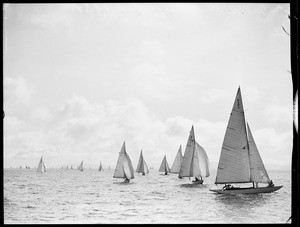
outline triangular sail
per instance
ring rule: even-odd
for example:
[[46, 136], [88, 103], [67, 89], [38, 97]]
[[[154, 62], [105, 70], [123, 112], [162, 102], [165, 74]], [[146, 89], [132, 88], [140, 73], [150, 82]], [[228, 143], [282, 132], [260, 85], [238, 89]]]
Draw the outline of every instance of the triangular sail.
[[182, 164], [179, 173], [179, 177], [207, 177], [210, 175], [209, 168], [209, 160], [205, 151], [204, 148], [199, 145], [195, 140], [194, 128], [193, 125], [188, 138], [188, 139], [184, 155]]
[[230, 116], [222, 146], [217, 172], [216, 183], [224, 184], [225, 183], [243, 183], [250, 182], [250, 168], [249, 153], [244, 112], [241, 93], [239, 88], [237, 92], [233, 107]]
[[41, 158], [38, 165], [37, 170], [37, 172], [42, 172], [40, 173], [46, 172], [46, 168], [45, 165], [43, 161], [43, 157], [41, 157]]
[[83, 171], [83, 161], [82, 161], [78, 168], [80, 171]]
[[194, 129], [192, 125], [192, 128], [190, 132], [185, 150], [182, 164], [180, 169], [179, 176], [180, 177], [189, 177], [193, 176], [193, 170], [192, 166], [194, 154], [195, 148], [195, 142]]
[[166, 159], [166, 155], [165, 155], [162, 161], [161, 165], [159, 169], [159, 172], [163, 172], [168, 173], [170, 172], [170, 169], [168, 163]]
[[247, 123], [248, 132], [249, 144], [250, 164], [250, 179], [252, 182], [265, 183], [269, 183], [270, 181], [270, 179], [263, 163], [256, 145], [252, 134], [250, 128], [248, 124]]
[[181, 145], [180, 146], [176, 156], [171, 168], [170, 172], [173, 173], [179, 173], [180, 171], [181, 165], [183, 161], [183, 159]]
[[136, 171], [137, 173], [148, 174], [149, 172], [148, 166], [147, 165], [143, 157], [142, 151], [141, 151], [139, 160], [138, 165]]
[[120, 178], [133, 179], [134, 177], [134, 172], [131, 160], [126, 152], [125, 141], [122, 146], [121, 150], [119, 153], [119, 155], [113, 178]]
[[200, 176], [204, 177], [208, 177], [210, 176], [209, 165], [209, 160], [207, 155], [203, 147], [201, 147], [196, 141], [196, 149], [197, 157], [198, 159], [196, 163], [199, 163], [199, 166]]

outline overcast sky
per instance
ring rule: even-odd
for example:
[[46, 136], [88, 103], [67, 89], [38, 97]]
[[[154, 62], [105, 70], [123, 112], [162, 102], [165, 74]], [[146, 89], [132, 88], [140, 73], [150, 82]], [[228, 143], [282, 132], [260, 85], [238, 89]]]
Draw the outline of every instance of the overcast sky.
[[292, 95], [292, 82], [290, 72], [290, 37], [283, 31], [282, 26], [289, 32], [289, 4], [219, 4], [213, 3], [114, 4], [4, 4], [4, 45], [4, 167], [36, 166], [43, 155], [46, 167], [77, 166], [83, 160], [86, 168], [97, 168], [101, 160], [105, 168], [115, 166], [124, 140], [135, 169], [142, 149], [147, 165], [158, 169], [165, 154], [171, 167], [180, 145], [184, 153], [190, 129], [194, 125], [196, 141], [205, 149], [213, 168], [218, 163], [225, 132], [238, 87], [241, 87], [246, 117], [263, 160], [267, 169], [291, 165], [293, 108]]

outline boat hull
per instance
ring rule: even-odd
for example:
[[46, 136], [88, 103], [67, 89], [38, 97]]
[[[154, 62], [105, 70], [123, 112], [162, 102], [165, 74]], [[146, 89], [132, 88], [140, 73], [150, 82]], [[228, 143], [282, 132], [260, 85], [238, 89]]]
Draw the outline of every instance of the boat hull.
[[249, 194], [266, 193], [270, 193], [278, 190], [284, 186], [275, 186], [273, 187], [269, 187], [251, 188], [240, 188], [227, 190], [217, 189], [210, 189], [210, 191], [215, 192], [219, 194]]

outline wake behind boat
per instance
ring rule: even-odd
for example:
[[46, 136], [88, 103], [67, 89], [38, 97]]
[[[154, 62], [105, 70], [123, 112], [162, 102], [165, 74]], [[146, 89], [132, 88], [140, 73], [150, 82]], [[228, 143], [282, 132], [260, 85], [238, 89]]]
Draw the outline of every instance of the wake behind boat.
[[[268, 175], [257, 148], [248, 123], [246, 127], [245, 117], [242, 100], [241, 92], [239, 86], [233, 107], [230, 116], [222, 146], [215, 184], [226, 184], [222, 189], [210, 189], [210, 191], [222, 194], [243, 194], [266, 193], [273, 192], [278, 190], [283, 186], [274, 186]], [[254, 187], [233, 187], [230, 183], [252, 183]], [[258, 187], [258, 183], [267, 183], [268, 187]]]

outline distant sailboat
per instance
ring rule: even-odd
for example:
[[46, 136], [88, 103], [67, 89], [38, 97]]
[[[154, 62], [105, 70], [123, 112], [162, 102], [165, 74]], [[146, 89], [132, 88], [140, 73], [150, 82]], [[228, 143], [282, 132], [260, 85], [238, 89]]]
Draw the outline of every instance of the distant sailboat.
[[113, 178], [125, 178], [124, 182], [129, 183], [130, 181], [130, 179], [134, 179], [134, 172], [133, 168], [132, 163], [129, 156], [126, 152], [125, 141], [122, 146], [121, 150], [119, 153], [119, 155]]
[[[181, 144], [180, 146], [174, 161], [170, 170], [170, 173], [175, 173], [179, 174], [182, 162], [183, 162], [183, 158], [182, 153]], [[183, 178], [181, 177], [178, 175], [179, 178]]]
[[71, 169], [73, 169], [73, 165], [71, 165]]
[[38, 165], [37, 170], [37, 172], [42, 172], [40, 173], [46, 172], [46, 168], [43, 160], [43, 157], [41, 157], [41, 158]]
[[[237, 94], [235, 100], [230, 116], [222, 146], [215, 184], [226, 184], [222, 189], [215, 190], [209, 189], [214, 192], [224, 194], [244, 194], [263, 193], [272, 192], [280, 189], [283, 186], [274, 186], [268, 175], [261, 158], [248, 124], [246, 124], [240, 88], [238, 88]], [[244, 188], [230, 186], [230, 183], [252, 183], [254, 187], [242, 187]], [[268, 187], [258, 187], [258, 183], [268, 183]], [[247, 133], [247, 128], [248, 130], [248, 136]]]
[[100, 165], [98, 169], [100, 171], [104, 171], [103, 167], [101, 162], [100, 161]]
[[203, 182], [203, 177], [207, 177], [210, 176], [209, 165], [209, 160], [205, 151], [204, 148], [199, 145], [195, 140], [194, 127], [192, 126], [188, 139], [182, 163], [179, 174], [179, 177], [195, 177], [195, 181], [192, 182], [195, 183], [202, 184]]
[[78, 165], [78, 170], [83, 171], [83, 160], [79, 166]]
[[159, 171], [160, 172], [165, 172], [165, 176], [166, 175], [170, 172], [170, 169], [168, 163], [166, 159], [166, 155], [165, 155], [160, 166]]
[[142, 150], [141, 151], [139, 161], [138, 160], [138, 165], [136, 171], [138, 173], [142, 173], [142, 175], [148, 174], [149, 172], [148, 166], [147, 165], [143, 157]]

